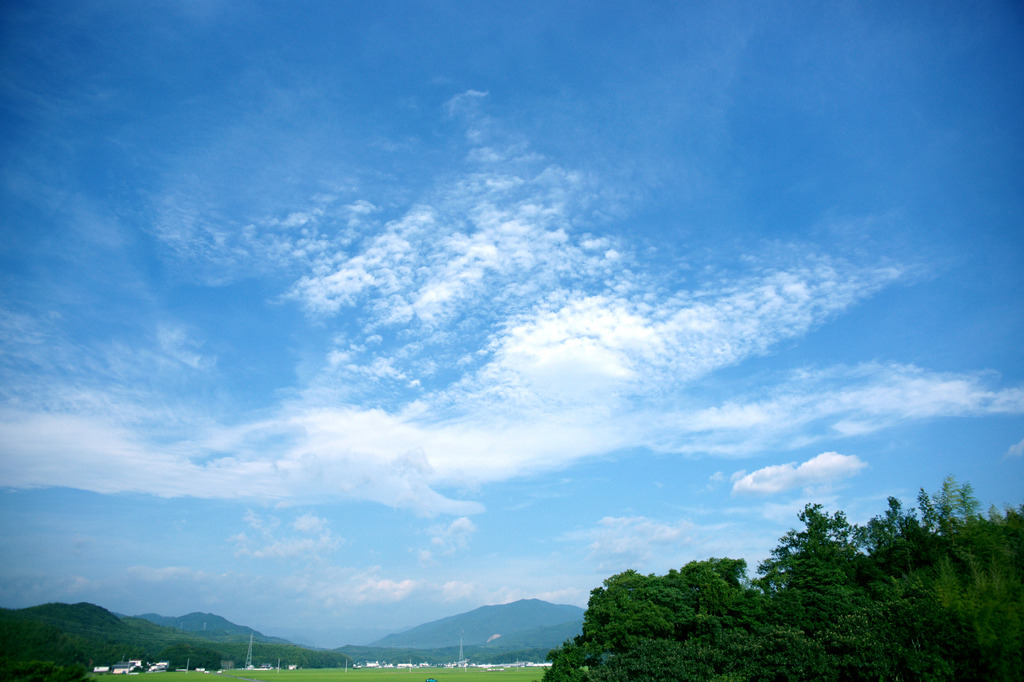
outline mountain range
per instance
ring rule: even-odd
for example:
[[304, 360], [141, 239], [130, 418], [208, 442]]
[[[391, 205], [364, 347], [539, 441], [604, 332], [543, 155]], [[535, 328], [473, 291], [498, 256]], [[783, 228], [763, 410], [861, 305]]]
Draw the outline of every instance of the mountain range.
[[168, 660], [178, 667], [199, 661], [211, 669], [244, 662], [250, 637], [260, 645], [253, 648], [254, 664], [280, 662], [308, 668], [341, 667], [344, 663], [371, 660], [414, 660], [435, 664], [454, 661], [459, 654], [479, 663], [501, 663], [519, 660], [544, 660], [546, 653], [581, 631], [584, 610], [579, 607], [553, 604], [533, 599], [486, 607], [437, 620], [382, 638], [369, 647], [346, 646], [331, 650], [307, 648], [231, 622], [215, 614], [196, 612], [174, 618], [151, 613], [136, 616], [120, 616], [93, 604], [47, 604], [21, 609], [0, 609], [0, 652], [12, 659], [51, 661], [60, 665], [112, 664], [127, 657], [151, 661]]
[[554, 648], [581, 631], [584, 609], [569, 605], [557, 605], [535, 599], [526, 599], [502, 605], [484, 606], [469, 612], [426, 623], [400, 633], [388, 635], [369, 646], [391, 648], [435, 649], [462, 645], [486, 646], [505, 648]]
[[[236, 632], [208, 631], [190, 632], [157, 624], [144, 618], [119, 616], [99, 606], [86, 603], [73, 604], [52, 603], [21, 609], [0, 609], [0, 656], [14, 662], [42, 661], [62, 665], [104, 666], [125, 660], [138, 659], [151, 662], [168, 661], [172, 668], [188, 666], [215, 669], [243, 664], [247, 657], [249, 639], [259, 634], [250, 629], [232, 625]], [[279, 660], [306, 668], [340, 667], [350, 661], [344, 653], [337, 651], [319, 651], [259, 635], [259, 646], [253, 649], [253, 664], [272, 663]]]
[[268, 636], [247, 626], [238, 625], [220, 616], [210, 613], [194, 612], [183, 616], [169, 617], [153, 613], [142, 614], [134, 617], [146, 620], [157, 625], [173, 628], [185, 632], [195, 633], [205, 638], [217, 641], [238, 641], [239, 636], [246, 640], [252, 634], [256, 641], [273, 642], [285, 644], [290, 643], [287, 639]]

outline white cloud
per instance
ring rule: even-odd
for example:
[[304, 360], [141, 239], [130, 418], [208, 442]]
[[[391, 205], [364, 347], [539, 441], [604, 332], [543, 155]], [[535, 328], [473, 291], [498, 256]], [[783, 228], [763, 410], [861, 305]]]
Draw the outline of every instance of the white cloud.
[[667, 548], [673, 548], [692, 542], [695, 527], [691, 522], [681, 520], [673, 523], [667, 523], [644, 517], [606, 517], [601, 519], [595, 528], [571, 534], [568, 539], [587, 541], [588, 558], [596, 563], [599, 569], [626, 568], [646, 563], [654, 556], [665, 552]]
[[332, 253], [325, 249], [308, 261], [308, 272], [296, 281], [289, 294], [315, 315], [332, 315], [347, 307], [366, 306], [373, 324], [405, 323], [414, 319], [431, 326], [468, 307], [492, 309], [495, 297], [502, 301], [529, 301], [564, 279], [575, 280], [608, 268], [603, 257], [587, 253], [566, 231], [572, 206], [586, 200], [580, 177], [557, 167], [529, 162], [507, 170], [469, 174], [444, 186], [370, 237], [356, 244], [352, 252], [340, 246]]
[[326, 531], [330, 523], [325, 519], [317, 516], [311, 513], [300, 515], [291, 525], [296, 531], [304, 533], [321, 533]]
[[484, 588], [478, 583], [455, 580], [444, 582], [441, 587], [440, 592], [444, 601], [453, 602], [472, 599], [482, 592]]
[[248, 525], [259, 532], [261, 537], [258, 543], [252, 540], [243, 532], [231, 538], [236, 547], [236, 556], [249, 556], [255, 558], [260, 558], [320, 560], [338, 548], [345, 541], [330, 530], [327, 520], [308, 513], [299, 516], [290, 525], [299, 535], [278, 536], [281, 523], [279, 518], [272, 516], [262, 516], [249, 509], [243, 519]]
[[[231, 428], [215, 427], [168, 444], [147, 437], [145, 428], [113, 423], [90, 412], [80, 415], [9, 411], [0, 418], [0, 483], [12, 487], [66, 486], [102, 492], [140, 491], [164, 496], [237, 497], [311, 503], [341, 497], [370, 500], [423, 513], [463, 516], [483, 511], [476, 502], [453, 499], [437, 491], [444, 486], [482, 483], [559, 469], [579, 460], [639, 444], [664, 452], [709, 453], [738, 456], [770, 449], [785, 449], [844, 437], [842, 425], [855, 422], [872, 431], [903, 421], [946, 416], [1024, 413], [1024, 399], [1019, 389], [995, 389], [985, 384], [983, 376], [935, 374], [914, 367], [872, 365], [799, 373], [768, 391], [770, 398], [683, 411], [655, 412], [649, 405], [633, 405], [618, 396], [562, 394], [562, 404], [528, 399], [530, 385], [513, 401], [515, 385], [494, 383], [429, 395], [399, 411], [330, 407], [300, 402], [262, 420]], [[788, 474], [795, 485], [814, 485], [810, 474], [826, 475], [807, 463], [752, 477], [736, 491], [769, 490]], [[685, 395], [663, 386], [669, 400]]]
[[[506, 404], [522, 402], [586, 404], [595, 400], [613, 406], [620, 397], [643, 398], [683, 392], [689, 383], [714, 371], [768, 351], [777, 342], [801, 334], [859, 298], [867, 296], [899, 276], [896, 268], [859, 269], [849, 264], [818, 259], [783, 270], [768, 270], [758, 277], [718, 282], [716, 286], [690, 295], [677, 294], [659, 301], [656, 297], [629, 298], [610, 291], [597, 295], [552, 297], [504, 322], [493, 334], [490, 345], [491, 361], [465, 382], [466, 388], [475, 384]], [[728, 417], [758, 418], [756, 411], [746, 407], [747, 414]]]
[[158, 330], [158, 340], [160, 348], [166, 356], [181, 364], [194, 369], [207, 369], [215, 363], [215, 359], [204, 355], [199, 352], [202, 344], [190, 338], [188, 332], [180, 326], [162, 325]]
[[[602, 198], [593, 180], [534, 155], [520, 143], [499, 144], [476, 108], [485, 93], [469, 91], [451, 101], [449, 109], [471, 121], [494, 164], [448, 177], [413, 203], [390, 196], [363, 198], [339, 190], [240, 225], [218, 220], [198, 189], [195, 201], [181, 201], [189, 192], [164, 196], [157, 231], [179, 258], [202, 263], [214, 279], [272, 272], [315, 323], [329, 328], [330, 347], [322, 349], [319, 366], [304, 358], [297, 387], [258, 414], [220, 418], [198, 399], [183, 410], [178, 368], [210, 369], [217, 360], [186, 326], [168, 321], [141, 352], [124, 343], [85, 353], [42, 321], [8, 314], [0, 322], [6, 353], [29, 369], [0, 388], [9, 407], [0, 417], [0, 484], [17, 487], [65, 485], [103, 492], [146, 491], [168, 496], [253, 497], [290, 502], [349, 497], [432, 514], [463, 516], [483, 511], [477, 502], [453, 499], [441, 490], [551, 471], [622, 448], [645, 447], [662, 452], [744, 456], [767, 449], [784, 450], [871, 432], [905, 421], [951, 416], [1024, 413], [1024, 389], [994, 387], [994, 376], [934, 373], [914, 366], [876, 363], [797, 371], [745, 395], [708, 395], [701, 380], [802, 336], [850, 306], [907, 277], [905, 268], [887, 263], [865, 265], [827, 256], [783, 254], [774, 261], [746, 259], [741, 275], [710, 271], [681, 288], [675, 276], [639, 267], [626, 239], [595, 234], [588, 207]], [[60, 367], [41, 378], [37, 366]]]
[[701, 492], [709, 492], [714, 490], [726, 479], [724, 472], [720, 471], [717, 471], [710, 476], [706, 485], [701, 490]]
[[435, 526], [432, 530], [431, 545], [435, 550], [444, 554], [451, 554], [457, 550], [467, 548], [470, 537], [477, 531], [475, 524], [467, 517], [459, 517], [446, 526]]
[[395, 579], [383, 576], [381, 566], [373, 566], [362, 570], [325, 567], [311, 573], [293, 576], [292, 585], [295, 592], [329, 607], [341, 605], [374, 604], [386, 604], [402, 601], [417, 591], [424, 589], [425, 585], [423, 581], [412, 579]]
[[347, 224], [349, 228], [356, 228], [363, 224], [367, 217], [380, 211], [380, 208], [365, 199], [361, 199], [344, 206], [343, 210], [348, 212], [348, 216]]
[[445, 106], [449, 115], [452, 116], [469, 111], [475, 113], [479, 104], [480, 100], [488, 96], [489, 92], [470, 89], [463, 93], [456, 95], [449, 99]]
[[470, 539], [477, 531], [476, 525], [467, 517], [460, 517], [445, 525], [435, 525], [428, 530], [431, 535], [430, 542], [430, 549], [421, 549], [416, 552], [420, 563], [427, 564], [431, 562], [438, 556], [444, 556], [453, 554], [468, 547]]
[[246, 513], [243, 518], [247, 525], [256, 530], [265, 536], [271, 536], [280, 526], [280, 519], [273, 516], [263, 516], [250, 509]]
[[97, 417], [10, 410], [0, 420], [0, 457], [3, 485], [24, 488], [62, 486], [111, 493], [131, 491], [173, 495], [187, 495], [194, 486], [203, 487], [199, 469], [185, 459], [142, 442], [131, 429]]
[[794, 489], [815, 486], [828, 486], [855, 475], [865, 468], [867, 464], [854, 455], [844, 455], [834, 452], [826, 452], [798, 465], [794, 462], [786, 464], [769, 466], [750, 473], [738, 472], [734, 475], [733, 494], [776, 494]]
[[770, 449], [789, 449], [849, 436], [876, 432], [901, 422], [934, 418], [1024, 413], [1024, 390], [1014, 387], [999, 389], [991, 386], [992, 377], [981, 374], [934, 373], [912, 365], [867, 363], [851, 367], [839, 366], [824, 370], [794, 372], [778, 384], [762, 389], [763, 397], [753, 396], [743, 399], [733, 399], [723, 405], [699, 408], [685, 412], [665, 413], [651, 417], [662, 422], [660, 448], [671, 451], [713, 453], [732, 456], [740, 456]]
[[1019, 457], [1024, 455], [1024, 439], [1023, 439], [1017, 443], [1009, 448], [1007, 452], [1007, 457]]
[[310, 559], [319, 557], [323, 552], [336, 549], [341, 542], [328, 533], [318, 538], [302, 537], [283, 538], [257, 548], [253, 549], [243, 545], [235, 553], [239, 556], [251, 556], [255, 558], [294, 559], [299, 558]]

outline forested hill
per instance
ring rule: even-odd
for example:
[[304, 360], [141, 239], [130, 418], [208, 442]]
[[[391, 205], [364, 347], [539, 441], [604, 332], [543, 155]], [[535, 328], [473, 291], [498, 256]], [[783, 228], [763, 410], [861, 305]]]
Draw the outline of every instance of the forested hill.
[[555, 647], [567, 636], [578, 633], [582, 625], [583, 609], [569, 605], [558, 605], [535, 599], [526, 599], [507, 604], [486, 606], [474, 610], [421, 625], [404, 632], [390, 635], [372, 644], [373, 647], [427, 649], [457, 646], [461, 643], [467, 645], [487, 645], [529, 647]]
[[[150, 662], [169, 661], [171, 668], [190, 666], [217, 669], [223, 666], [244, 664], [248, 649], [249, 635], [235, 634], [227, 641], [156, 624], [142, 618], [120, 617], [96, 605], [86, 603], [72, 604], [51, 603], [24, 609], [0, 609], [0, 663], [5, 664], [32, 661], [47, 661], [62, 666], [80, 665], [84, 666], [111, 665], [122, 660], [137, 659]], [[309, 668], [344, 666], [349, 659], [343, 653], [312, 650], [281, 641], [269, 641], [265, 638], [253, 647], [253, 664], [293, 664]]]
[[809, 505], [798, 515], [802, 526], [788, 532], [750, 580], [743, 559], [698, 560], [662, 576], [627, 571], [609, 578], [591, 593], [581, 635], [552, 652], [545, 682], [582, 682], [756, 680], [1024, 680], [1024, 506], [982, 513], [971, 489], [949, 477], [935, 495], [920, 491], [917, 509], [906, 510], [892, 497], [887, 510], [861, 527], [848, 522], [842, 511], [827, 513], [821, 505]]
[[194, 612], [183, 616], [173, 617], [162, 616], [154, 613], [141, 614], [135, 617], [146, 620], [155, 624], [197, 634], [205, 638], [220, 641], [247, 641], [252, 634], [256, 641], [275, 642], [284, 644], [291, 643], [284, 639], [268, 636], [249, 627], [236, 624], [218, 615], [209, 613]]

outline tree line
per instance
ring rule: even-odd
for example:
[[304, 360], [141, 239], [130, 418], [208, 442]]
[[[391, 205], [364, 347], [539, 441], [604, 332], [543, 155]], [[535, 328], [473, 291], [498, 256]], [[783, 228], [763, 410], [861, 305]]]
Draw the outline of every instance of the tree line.
[[[239, 636], [232, 642], [219, 635], [214, 639], [205, 638], [201, 634], [158, 625], [140, 618], [120, 617], [94, 604], [63, 604], [56, 603], [16, 610], [0, 609], [0, 680], [60, 680], [72, 670], [86, 670], [98, 665], [109, 665], [121, 661], [139, 659], [147, 662], [168, 661], [171, 669], [184, 667], [218, 669], [227, 661], [242, 666], [248, 654], [248, 637]], [[294, 665], [305, 668], [331, 668], [351, 665], [351, 660], [342, 652], [310, 649], [293, 644], [258, 640], [253, 652], [253, 664]]]
[[713, 680], [1024, 680], [1024, 506], [980, 513], [972, 488], [949, 477], [934, 495], [920, 490], [916, 508], [905, 509], [899, 500], [889, 497], [887, 510], [863, 525], [851, 524], [842, 510], [830, 514], [819, 504], [808, 504], [798, 516], [802, 527], [788, 531], [750, 579], [743, 559], [716, 558], [692, 562], [665, 575], [643, 575], [632, 569], [610, 577], [591, 592], [582, 633], [551, 652], [544, 682], [593, 682]]

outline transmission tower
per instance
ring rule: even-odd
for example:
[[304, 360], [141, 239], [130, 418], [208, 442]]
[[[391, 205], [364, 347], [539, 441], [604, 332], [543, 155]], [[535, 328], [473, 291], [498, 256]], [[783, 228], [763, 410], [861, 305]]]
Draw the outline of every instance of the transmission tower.
[[252, 651], [253, 637], [253, 633], [251, 633], [247, 656], [245, 666], [246, 669], [252, 669]]

